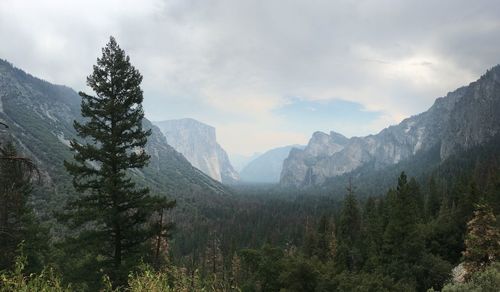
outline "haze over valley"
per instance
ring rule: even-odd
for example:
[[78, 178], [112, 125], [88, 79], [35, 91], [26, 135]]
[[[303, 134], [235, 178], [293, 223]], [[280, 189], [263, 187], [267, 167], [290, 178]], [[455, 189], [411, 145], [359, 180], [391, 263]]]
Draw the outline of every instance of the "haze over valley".
[[0, 291], [242, 291], [246, 292], [407, 291], [497, 291], [500, 280], [500, 6], [496, 1], [250, 1], [106, 0], [102, 1], [6, 0], [0, 2], [0, 124]]

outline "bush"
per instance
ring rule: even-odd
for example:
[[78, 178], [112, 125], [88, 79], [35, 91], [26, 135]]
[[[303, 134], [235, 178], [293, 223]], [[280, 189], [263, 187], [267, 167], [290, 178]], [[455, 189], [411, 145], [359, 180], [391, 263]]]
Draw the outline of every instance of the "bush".
[[499, 290], [500, 284], [500, 263], [496, 262], [482, 271], [476, 273], [471, 276], [470, 280], [464, 283], [453, 283], [445, 285], [442, 290], [444, 292], [491, 292], [495, 292]]
[[52, 268], [46, 268], [39, 274], [31, 274], [27, 276], [24, 273], [27, 261], [26, 256], [22, 255], [17, 257], [14, 269], [12, 272], [0, 272], [0, 291], [5, 292], [16, 292], [20, 291], [22, 292], [41, 291], [60, 292], [73, 291], [70, 286], [64, 286], [61, 281], [60, 277], [56, 274]]

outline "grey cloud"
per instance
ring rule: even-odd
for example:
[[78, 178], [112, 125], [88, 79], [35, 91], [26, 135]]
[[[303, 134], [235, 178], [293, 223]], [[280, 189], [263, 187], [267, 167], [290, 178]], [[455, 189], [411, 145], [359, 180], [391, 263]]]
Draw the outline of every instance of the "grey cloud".
[[[33, 73], [56, 83], [63, 83], [83, 90], [85, 78], [109, 35], [114, 35], [131, 56], [134, 63], [144, 75], [145, 107], [148, 115], [156, 120], [185, 116], [195, 117], [217, 126], [233, 122], [260, 125], [257, 121], [273, 121], [272, 108], [286, 102], [288, 96], [300, 96], [304, 98], [341, 98], [362, 103], [367, 109], [384, 111], [395, 121], [400, 117], [425, 110], [435, 98], [472, 80], [490, 67], [500, 62], [500, 3], [496, 1], [468, 1], [464, 0], [426, 1], [419, 0], [401, 1], [382, 0], [378, 1], [275, 1], [189, 0], [167, 1], [19, 1], [5, 0], [0, 5], [0, 36], [4, 41], [0, 47], [0, 56]], [[239, 108], [246, 98], [256, 100], [254, 108]], [[232, 137], [220, 137], [227, 140], [236, 139], [242, 133], [233, 133]], [[252, 152], [265, 150], [263, 146], [255, 144]], [[381, 124], [373, 125], [374, 132], [380, 129]], [[303, 141], [283, 141], [284, 145]]]

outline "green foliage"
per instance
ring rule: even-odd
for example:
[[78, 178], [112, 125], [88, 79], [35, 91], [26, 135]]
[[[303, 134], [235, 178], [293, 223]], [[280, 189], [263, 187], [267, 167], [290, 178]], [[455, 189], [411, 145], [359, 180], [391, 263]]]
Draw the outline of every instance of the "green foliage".
[[[464, 229], [461, 225], [467, 215], [467, 200], [462, 198], [465, 192], [456, 194], [456, 187], [441, 190], [440, 199], [431, 215], [425, 211], [429, 194], [437, 191], [427, 185], [423, 187], [415, 180], [402, 173], [399, 178], [397, 186], [386, 195], [378, 198], [369, 198], [361, 205], [350, 191], [346, 197], [340, 210], [334, 207], [328, 210], [318, 212], [302, 213], [303, 209], [299, 208], [287, 217], [291, 220], [302, 218], [302, 240], [283, 243], [276, 242], [273, 249], [267, 243], [256, 249], [245, 249], [238, 252], [240, 258], [239, 267], [242, 291], [425, 291], [430, 288], [441, 289], [451, 276], [452, 266], [458, 263], [463, 247]], [[298, 197], [288, 202], [300, 201], [305, 207], [316, 199], [310, 195], [307, 200]], [[287, 208], [288, 200], [281, 200], [282, 209], [274, 208], [274, 218]], [[356, 267], [350, 271], [346, 262], [354, 258], [358, 259]], [[488, 188], [481, 192], [479, 187], [474, 197], [480, 197], [482, 192], [488, 192]], [[337, 233], [331, 234], [334, 225]], [[279, 229], [275, 229], [274, 234], [280, 234]], [[438, 176], [434, 181], [442, 181]], [[267, 214], [262, 209], [259, 214]], [[333, 252], [334, 256], [324, 256]]]
[[452, 265], [448, 262], [440, 257], [430, 253], [425, 252], [419, 262], [420, 267], [418, 271], [417, 280], [417, 286], [420, 290], [424, 290], [431, 287], [433, 288], [440, 289], [443, 285], [450, 277], [450, 272], [452, 269]]
[[434, 177], [431, 177], [429, 183], [429, 191], [426, 198], [425, 203], [425, 214], [427, 218], [428, 219], [436, 217], [439, 211], [442, 200], [442, 198], [438, 188], [437, 183]]
[[87, 79], [87, 85], [93, 89], [97, 96], [80, 93], [82, 99], [81, 110], [84, 122], [74, 121], [74, 127], [83, 142], [73, 139], [70, 144], [74, 154], [74, 162], [65, 161], [65, 167], [73, 177], [73, 185], [80, 195], [67, 205], [66, 212], [60, 216], [70, 228], [80, 231], [67, 240], [68, 246], [72, 252], [85, 252], [90, 261], [81, 263], [87, 272], [102, 270], [111, 277], [114, 288], [126, 284], [126, 276], [147, 252], [152, 237], [164, 235], [168, 225], [163, 223], [153, 223], [153, 216], [162, 216], [164, 210], [174, 206], [165, 199], [149, 195], [149, 188], [138, 188], [130, 176], [130, 170], [143, 168], [151, 157], [143, 151], [151, 130], [145, 131], [141, 128], [144, 115], [142, 104], [143, 98], [140, 86], [143, 77], [130, 63], [129, 58], [112, 37], [103, 50], [103, 55], [97, 61], [92, 74]]
[[[117, 289], [113, 288], [110, 278], [106, 275], [102, 278], [103, 285], [100, 291], [105, 292], [121, 291], [140, 292], [172, 292], [207, 291], [222, 291], [211, 288], [202, 282], [197, 272], [188, 273], [186, 269], [168, 265], [164, 270], [156, 271], [147, 265], [142, 265], [137, 272], [129, 274], [127, 287], [124, 289]], [[73, 287], [64, 285], [59, 274], [49, 267], [37, 274], [33, 273], [27, 275], [25, 270], [27, 263], [27, 259], [23, 254], [16, 258], [14, 269], [10, 272], [0, 272], [0, 292], [17, 292], [21, 291], [28, 292], [36, 291], [57, 292], [66, 292], [80, 290]]]
[[370, 271], [375, 270], [380, 264], [380, 259], [383, 236], [383, 231], [384, 229], [382, 211], [383, 209], [380, 203], [377, 203], [373, 197], [369, 197], [366, 202], [363, 215], [363, 234], [362, 234], [364, 245], [364, 255], [366, 259], [364, 269]]
[[362, 219], [357, 200], [355, 196], [351, 185], [347, 188], [348, 192], [344, 200], [344, 204], [341, 213], [338, 228], [338, 245], [336, 255], [336, 260], [342, 270], [346, 269], [349, 271], [357, 270], [361, 267], [362, 257], [360, 246]]
[[496, 292], [500, 286], [500, 263], [493, 263], [492, 265], [482, 271], [476, 273], [472, 275], [469, 281], [464, 283], [451, 283], [444, 286], [442, 290], [444, 292]]
[[415, 273], [414, 268], [421, 256], [424, 242], [417, 225], [416, 203], [414, 189], [408, 184], [406, 175], [403, 171], [398, 180], [397, 190], [388, 192], [389, 208], [388, 222], [384, 233], [383, 246], [383, 259], [384, 265], [391, 276], [398, 280], [407, 279], [405, 280], [414, 281], [413, 276]]
[[318, 284], [319, 273], [317, 269], [318, 264], [313, 261], [309, 261], [301, 257], [295, 258], [287, 258], [284, 263], [285, 267], [281, 273], [279, 279], [282, 284], [282, 287], [280, 291], [309, 292], [315, 291]]
[[73, 291], [70, 286], [64, 286], [59, 276], [55, 273], [53, 269], [49, 267], [45, 268], [41, 273], [25, 275], [27, 262], [27, 258], [22, 254], [16, 258], [14, 269], [10, 272], [0, 272], [0, 291], [5, 292], [27, 292], [36, 291], [59, 292], [68, 292]]
[[13, 143], [9, 142], [2, 150], [2, 156], [0, 162], [0, 248], [2, 252], [0, 255], [0, 269], [4, 269], [13, 264], [17, 247], [26, 235], [27, 227], [31, 224], [29, 215], [30, 211], [27, 205], [28, 200], [31, 190], [31, 185], [30, 181], [31, 173], [26, 168], [22, 161], [16, 160], [17, 152]]
[[350, 291], [371, 292], [377, 292], [381, 291], [385, 292], [394, 291], [415, 291], [411, 286], [400, 283], [395, 283], [393, 279], [383, 274], [371, 273], [350, 273], [346, 271], [334, 277], [327, 282], [322, 284], [318, 291], [339, 291], [346, 292]]
[[[138, 272], [129, 275], [128, 282], [128, 287], [124, 290], [132, 292], [171, 292], [169, 291], [176, 292], [201, 291], [208, 290], [201, 280], [199, 274], [195, 271], [189, 274], [186, 269], [168, 265], [164, 270], [158, 271], [153, 270], [150, 266], [143, 265]], [[108, 284], [107, 286], [109, 290], [112, 286]]]
[[41, 269], [41, 254], [47, 250], [47, 239], [46, 231], [38, 222], [29, 203], [32, 189], [31, 179], [34, 171], [36, 171], [30, 161], [18, 155], [16, 148], [13, 143], [9, 141], [5, 146], [1, 148], [0, 167], [0, 251], [0, 270], [10, 268], [14, 263], [17, 248], [23, 242], [25, 251], [31, 262], [29, 267], [30, 271]]
[[459, 222], [459, 217], [456, 208], [450, 208], [443, 206], [437, 218], [430, 220], [422, 229], [425, 238], [427, 250], [432, 253], [441, 257], [451, 263], [457, 264], [461, 256], [461, 252], [464, 247], [463, 236], [463, 232]]
[[464, 264], [468, 276], [486, 267], [496, 260], [500, 258], [500, 232], [496, 223], [496, 218], [491, 209], [487, 204], [481, 203], [476, 205], [473, 218], [467, 223], [467, 232], [465, 241], [466, 249], [463, 254]]

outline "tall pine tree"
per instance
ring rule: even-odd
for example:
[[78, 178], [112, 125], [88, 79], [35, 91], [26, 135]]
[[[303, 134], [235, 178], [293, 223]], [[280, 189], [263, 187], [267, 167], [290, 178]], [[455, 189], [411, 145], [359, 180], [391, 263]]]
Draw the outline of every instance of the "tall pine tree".
[[142, 104], [143, 95], [140, 85], [143, 76], [131, 64], [129, 58], [119, 46], [112, 36], [102, 51], [102, 57], [97, 59], [97, 63], [93, 68], [93, 72], [87, 79], [87, 85], [95, 91], [96, 97], [82, 92], [78, 93], [82, 96], [81, 111], [84, 123], [74, 122], [74, 127], [81, 140], [71, 140], [71, 147], [74, 152], [74, 161], [65, 161], [65, 167], [73, 177], [73, 185], [80, 194], [78, 198], [68, 204], [66, 213], [61, 217], [67, 221], [69, 227], [79, 231], [68, 242], [73, 243], [74, 250], [86, 250], [94, 255], [92, 259], [95, 265], [109, 275], [115, 287], [123, 285], [131, 268], [140, 262], [141, 253], [155, 235], [163, 233], [162, 226], [153, 222], [153, 217], [163, 206], [170, 207], [166, 199], [149, 195], [149, 189], [137, 187], [130, 175], [130, 169], [139, 169], [147, 165], [150, 156], [143, 151], [151, 131], [141, 128], [144, 115]]
[[[29, 257], [30, 261], [37, 261], [36, 255], [33, 251], [36, 244], [39, 239], [38, 234], [39, 229], [28, 201], [32, 189], [31, 180], [34, 169], [32, 163], [25, 158], [19, 157], [16, 148], [10, 140], [0, 151], [0, 254], [0, 270], [10, 268], [14, 261], [17, 254], [18, 247], [24, 239], [25, 243], [25, 252]], [[40, 249], [41, 245], [36, 248]]]
[[340, 216], [338, 228], [338, 241], [339, 243], [336, 258], [336, 262], [341, 270], [347, 269], [349, 271], [355, 271], [360, 268], [362, 260], [362, 256], [360, 248], [361, 225], [362, 221], [361, 214], [352, 184], [350, 181], [347, 190], [347, 194], [344, 199], [343, 207]]
[[365, 248], [364, 251], [366, 259], [365, 267], [374, 268], [379, 266], [378, 262], [380, 254], [380, 249], [382, 244], [383, 234], [383, 226], [382, 217], [380, 213], [378, 204], [373, 197], [369, 197], [366, 201], [363, 214], [363, 240]]
[[439, 192], [437, 183], [434, 177], [435, 176], [432, 176], [429, 181], [429, 185], [428, 183], [429, 188], [425, 203], [425, 209], [426, 219], [429, 220], [435, 217], [436, 217], [439, 212], [440, 207], [442, 200], [442, 198]]

